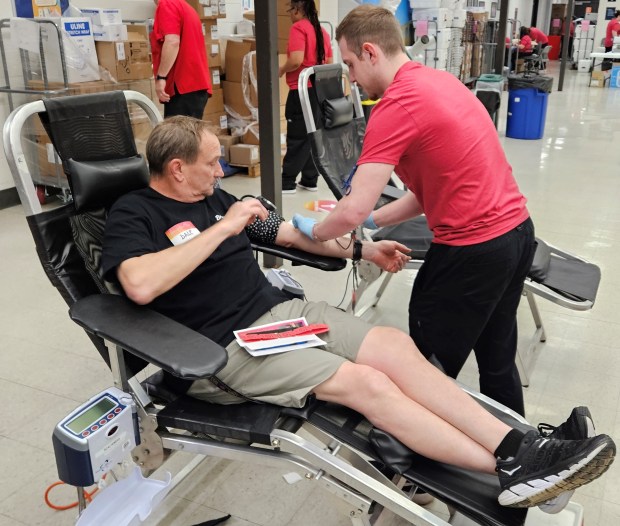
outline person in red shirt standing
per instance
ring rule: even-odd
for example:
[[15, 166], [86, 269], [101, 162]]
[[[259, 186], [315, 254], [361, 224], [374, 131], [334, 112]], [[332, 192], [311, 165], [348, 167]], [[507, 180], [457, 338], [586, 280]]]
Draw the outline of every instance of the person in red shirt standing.
[[[425, 213], [434, 240], [415, 279], [409, 306], [410, 335], [426, 358], [436, 357], [448, 375], [456, 378], [473, 348], [477, 360], [480, 376], [480, 391], [523, 415], [524, 405], [521, 383], [515, 361], [517, 346], [517, 311], [525, 278], [531, 266], [536, 246], [534, 227], [493, 124], [481, 102], [452, 74], [430, 68], [409, 60], [404, 50], [399, 24], [389, 10], [365, 4], [356, 8], [343, 19], [336, 32], [343, 62], [349, 67], [350, 82], [357, 82], [372, 99], [380, 99], [368, 123], [361, 153], [349, 189], [323, 222], [297, 215], [293, 219], [294, 226], [316, 241], [333, 239], [363, 224], [369, 228], [387, 227]], [[403, 197], [373, 212], [375, 205], [394, 171], [409, 190]]]
[[604, 43], [606, 53], [612, 51], [614, 38], [620, 36], [620, 10], [616, 10], [614, 18], [610, 20], [607, 26], [606, 31], [606, 35]]
[[529, 27], [529, 35], [531, 39], [537, 42], [540, 46], [541, 50], [545, 48], [548, 44], [548, 39], [547, 35], [537, 28], [535, 27]]
[[[279, 77], [286, 75], [286, 81], [289, 88], [285, 109], [285, 115], [287, 122], [287, 150], [283, 161], [282, 176], [282, 193], [296, 193], [296, 176], [301, 172], [300, 188], [316, 192], [318, 178], [318, 174], [311, 157], [311, 148], [304, 121], [298, 90], [298, 78], [303, 69], [319, 64], [331, 63], [333, 59], [329, 35], [320, 25], [314, 0], [291, 0], [289, 12], [293, 24], [290, 30], [287, 51], [287, 60], [279, 69]], [[316, 105], [316, 95], [313, 88], [308, 88], [311, 104]]]
[[150, 37], [156, 91], [159, 101], [164, 104], [164, 118], [176, 115], [185, 115], [201, 119], [212, 88], [201, 22], [196, 11], [184, 0], [154, 0], [156, 7], [153, 30]]
[[516, 72], [516, 66], [518, 58], [528, 57], [533, 54], [533, 48], [532, 39], [530, 36], [530, 29], [524, 26], [520, 27], [520, 39], [516, 45], [516, 47], [512, 50], [511, 65], [512, 70]]

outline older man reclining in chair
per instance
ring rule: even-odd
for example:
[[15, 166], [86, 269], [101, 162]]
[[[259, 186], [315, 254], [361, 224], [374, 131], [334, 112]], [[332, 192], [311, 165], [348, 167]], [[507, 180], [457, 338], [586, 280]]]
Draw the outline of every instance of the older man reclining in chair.
[[[431, 459], [486, 473], [498, 473], [501, 490], [499, 504], [516, 507], [536, 506], [599, 477], [613, 461], [616, 445], [606, 434], [582, 440], [561, 440], [515, 429], [495, 418], [421, 355], [408, 335], [392, 327], [374, 327], [327, 304], [290, 299], [268, 282], [254, 258], [247, 233], [318, 254], [369, 259], [389, 271], [397, 271], [407, 262], [406, 247], [393, 242], [354, 244], [345, 239], [320, 242], [310, 240], [255, 199], [240, 201], [215, 186], [222, 173], [219, 163], [220, 149], [217, 137], [209, 131], [206, 122], [187, 117], [173, 117], [156, 126], [146, 145], [151, 177], [149, 187], [124, 195], [113, 205], [108, 218], [103, 249], [103, 269], [108, 279], [116, 279], [131, 300], [150, 307], [209, 337], [227, 348], [228, 364], [218, 373], [219, 387], [208, 380], [194, 381], [188, 394], [215, 403], [234, 404], [248, 399], [301, 408], [309, 395], [352, 408], [365, 416], [373, 425], [393, 435], [411, 449]], [[253, 358], [234, 341], [233, 330], [303, 316], [310, 323], [327, 323], [326, 346]]]

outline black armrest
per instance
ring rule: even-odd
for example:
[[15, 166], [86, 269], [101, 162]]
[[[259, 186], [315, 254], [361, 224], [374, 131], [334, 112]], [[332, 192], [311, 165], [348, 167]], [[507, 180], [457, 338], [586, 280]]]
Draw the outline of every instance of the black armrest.
[[394, 186], [387, 185], [382, 192], [382, 196], [383, 196], [391, 200], [395, 200], [400, 198], [404, 196], [407, 192], [407, 191]]
[[317, 255], [293, 248], [287, 248], [276, 245], [264, 244], [258, 242], [252, 241], [252, 249], [286, 259], [292, 262], [293, 265], [303, 265], [319, 269], [325, 271], [337, 271], [345, 268], [347, 263], [345, 259], [333, 257]]
[[227, 361], [227, 355], [225, 349], [204, 336], [167, 317], [145, 307], [136, 305], [124, 296], [108, 294], [95, 294], [77, 301], [69, 309], [70, 318], [87, 331], [108, 341], [182, 379], [194, 380], [211, 376], [223, 368]]

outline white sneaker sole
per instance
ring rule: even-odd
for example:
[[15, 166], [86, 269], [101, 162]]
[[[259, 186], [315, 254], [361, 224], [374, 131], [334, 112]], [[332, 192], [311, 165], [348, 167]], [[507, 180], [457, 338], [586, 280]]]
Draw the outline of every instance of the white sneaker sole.
[[595, 449], [586, 457], [559, 473], [545, 478], [532, 480], [527, 483], [517, 484], [501, 492], [498, 498], [500, 505], [511, 507], [532, 507], [559, 496], [563, 493], [573, 490], [596, 479], [604, 473], [612, 462], [614, 457], [614, 448], [613, 443], [605, 442]]

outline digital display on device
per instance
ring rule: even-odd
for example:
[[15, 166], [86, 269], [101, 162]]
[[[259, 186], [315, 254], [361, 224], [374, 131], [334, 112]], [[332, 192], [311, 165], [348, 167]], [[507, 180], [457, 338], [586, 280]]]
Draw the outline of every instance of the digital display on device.
[[102, 399], [92, 406], [78, 415], [65, 425], [66, 427], [75, 434], [79, 434], [86, 429], [92, 424], [108, 414], [108, 412], [117, 405], [107, 397]]

